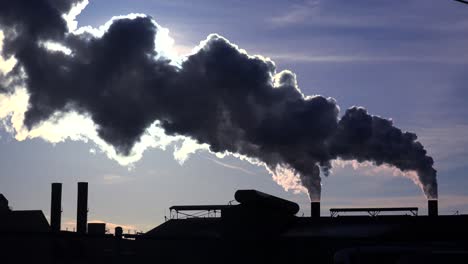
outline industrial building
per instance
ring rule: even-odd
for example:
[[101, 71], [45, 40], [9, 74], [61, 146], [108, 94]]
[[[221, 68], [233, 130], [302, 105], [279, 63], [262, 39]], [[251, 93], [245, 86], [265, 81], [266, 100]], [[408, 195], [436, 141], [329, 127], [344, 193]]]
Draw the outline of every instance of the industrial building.
[[[320, 216], [320, 202], [311, 203], [311, 217], [298, 217], [299, 206], [295, 203], [254, 190], [240, 190], [235, 193], [236, 204], [206, 205], [177, 205], [170, 208], [170, 219], [144, 234], [124, 234], [121, 228], [116, 228], [115, 235], [106, 233], [105, 223], [87, 223], [88, 206], [87, 201], [88, 183], [78, 183], [77, 216], [76, 232], [61, 231], [61, 183], [52, 183], [50, 226], [41, 211], [10, 211], [7, 199], [0, 194], [0, 246], [5, 251], [0, 263], [30, 263], [34, 261], [44, 263], [233, 263], [464, 263], [468, 258], [468, 215], [438, 215], [437, 200], [428, 201], [429, 215], [418, 215], [418, 208], [412, 207], [386, 208], [332, 208], [329, 216]], [[349, 215], [358, 212], [368, 215]], [[390, 211], [392, 215], [382, 215]]]

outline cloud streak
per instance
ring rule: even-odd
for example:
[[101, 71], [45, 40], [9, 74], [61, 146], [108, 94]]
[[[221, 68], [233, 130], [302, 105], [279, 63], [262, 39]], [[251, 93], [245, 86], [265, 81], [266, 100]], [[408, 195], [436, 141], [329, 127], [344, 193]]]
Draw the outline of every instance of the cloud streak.
[[240, 171], [246, 174], [253, 175], [255, 175], [256, 174], [248, 170], [238, 166], [233, 165], [223, 162], [222, 162], [218, 160], [207, 157], [205, 158], [213, 162], [215, 162], [214, 163], [226, 168]]
[[102, 180], [104, 184], [119, 184], [127, 182], [132, 180], [132, 178], [127, 177], [119, 175], [113, 174], [106, 174], [102, 176]]
[[446, 64], [468, 64], [468, 57], [461, 56], [455, 57], [439, 56], [441, 57], [432, 56], [402, 55], [388, 56], [374, 55], [376, 56], [368, 55], [318, 55], [303, 53], [283, 53], [280, 52], [276, 53], [268, 53], [265, 55], [279, 61], [302, 63], [423, 63]]
[[[271, 25], [277, 27], [283, 27], [304, 26], [316, 28], [368, 29], [372, 28], [386, 30], [427, 30], [437, 32], [454, 32], [467, 30], [468, 26], [467, 21], [462, 9], [457, 5], [450, 3], [450, 1], [443, 1], [427, 6], [427, 2], [416, 0], [401, 2], [368, 2], [363, 9], [362, 4], [351, 2], [346, 2], [334, 0], [320, 1], [308, 0], [288, 5], [279, 11], [272, 17], [267, 19], [266, 22]], [[447, 8], [453, 15], [448, 17], [440, 11]], [[438, 12], [432, 12], [431, 19], [427, 19], [426, 14], [434, 10]], [[425, 15], [417, 15], [422, 12]]]

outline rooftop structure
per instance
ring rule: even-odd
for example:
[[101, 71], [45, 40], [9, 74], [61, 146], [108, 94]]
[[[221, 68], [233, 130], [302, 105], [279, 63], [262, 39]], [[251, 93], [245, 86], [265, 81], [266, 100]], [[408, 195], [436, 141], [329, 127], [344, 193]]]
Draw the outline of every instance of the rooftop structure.
[[169, 208], [170, 212], [170, 219], [178, 219], [181, 217], [191, 217], [195, 218], [204, 217], [220, 217], [223, 210], [233, 205], [180, 205], [178, 206], [172, 206]]
[[378, 216], [380, 213], [385, 212], [407, 212], [414, 216], [418, 216], [418, 208], [416, 207], [394, 207], [380, 208], [377, 207], [373, 208], [334, 208], [330, 209], [330, 215], [333, 217], [339, 216], [339, 213], [361, 212], [365, 212], [372, 216]]
[[[14, 260], [9, 262], [0, 257], [0, 263], [31, 263], [38, 260], [45, 263], [107, 263], [111, 260], [118, 260], [117, 263], [149, 263], [155, 261], [177, 263], [197, 262], [210, 263], [306, 263], [312, 260], [316, 263], [383, 263], [419, 263], [464, 263], [468, 257], [468, 215], [437, 215], [437, 200], [428, 201], [429, 215], [419, 216], [417, 207], [365, 208], [333, 208], [330, 213], [345, 214], [339, 217], [320, 216], [320, 202], [311, 203], [311, 217], [297, 217], [299, 206], [293, 202], [254, 190], [239, 190], [234, 195], [238, 204], [210, 205], [180, 205], [170, 207], [172, 218], [145, 233], [124, 234], [122, 227], [116, 227], [115, 236], [107, 234], [106, 223], [88, 223], [86, 233], [51, 230], [41, 211], [13, 211], [9, 209], [7, 200], [0, 194], [0, 205], [8, 209], [0, 213], [0, 247]], [[80, 212], [87, 214], [87, 194], [80, 196], [83, 201]], [[346, 215], [365, 212], [370, 215]], [[51, 201], [59, 202], [58, 194]], [[392, 215], [379, 215], [384, 212], [392, 212]], [[56, 213], [60, 213], [55, 203]], [[85, 214], [83, 223], [87, 223]]]

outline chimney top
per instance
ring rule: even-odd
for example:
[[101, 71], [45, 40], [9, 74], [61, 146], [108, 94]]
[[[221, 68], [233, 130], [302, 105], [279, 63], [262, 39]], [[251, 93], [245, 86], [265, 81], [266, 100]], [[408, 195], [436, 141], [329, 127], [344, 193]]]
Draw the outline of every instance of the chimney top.
[[320, 216], [320, 201], [313, 201], [315, 202], [311, 202], [311, 218], [319, 218]]
[[428, 216], [438, 216], [438, 200], [434, 199], [430, 199], [429, 201], [428, 199]]

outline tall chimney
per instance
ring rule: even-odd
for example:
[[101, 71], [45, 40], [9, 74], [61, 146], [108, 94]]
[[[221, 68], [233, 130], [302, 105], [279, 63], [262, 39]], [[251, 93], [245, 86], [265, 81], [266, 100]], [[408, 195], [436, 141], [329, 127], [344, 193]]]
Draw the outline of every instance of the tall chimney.
[[438, 200], [428, 200], [428, 215], [431, 216], [438, 216]]
[[320, 216], [320, 202], [311, 202], [311, 217], [314, 218], [319, 218]]
[[62, 204], [61, 206], [62, 190], [62, 184], [60, 183], [52, 183], [51, 198], [51, 209], [50, 213], [51, 229], [52, 232], [59, 232], [61, 229], [61, 216], [62, 210], [61, 211]]
[[78, 182], [78, 189], [77, 210], [77, 222], [76, 220], [77, 225], [76, 229], [77, 233], [85, 234], [87, 230], [87, 224], [88, 202], [88, 183], [86, 182]]

